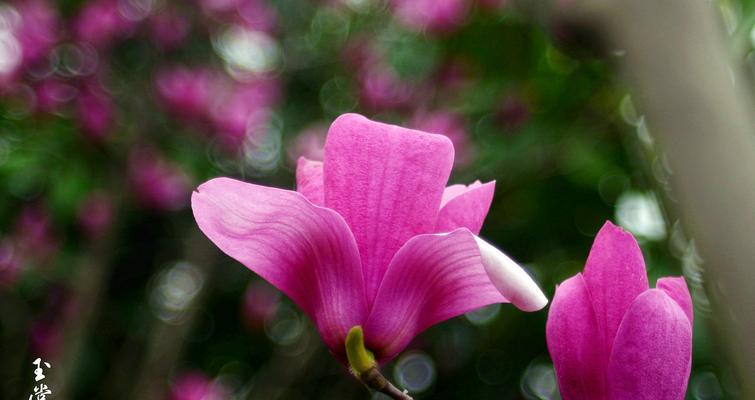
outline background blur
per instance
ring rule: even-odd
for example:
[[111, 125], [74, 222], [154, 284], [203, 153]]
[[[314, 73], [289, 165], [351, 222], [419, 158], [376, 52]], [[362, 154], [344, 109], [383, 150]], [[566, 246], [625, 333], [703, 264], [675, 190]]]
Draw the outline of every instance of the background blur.
[[[326, 128], [339, 113], [350, 112], [451, 137], [458, 155], [451, 183], [497, 179], [496, 197], [481, 235], [526, 265], [550, 298], [557, 283], [581, 270], [595, 233], [607, 218], [633, 232], [642, 245], [650, 279], [684, 273], [693, 293], [696, 311], [693, 362], [688, 399], [733, 399], [731, 376], [709, 331], [709, 306], [701, 287], [699, 257], [679, 226], [668, 186], [668, 167], [611, 63], [621, 52], [599, 59], [581, 34], [556, 20], [536, 22], [505, 0], [194, 0], [23, 0], [0, 3], [0, 398], [24, 398], [32, 393], [36, 357], [52, 364], [44, 373], [54, 398], [213, 400], [222, 399], [364, 399], [370, 396], [325, 349], [310, 322], [290, 302], [235, 261], [219, 253], [197, 230], [187, 203], [193, 186], [220, 175], [291, 189], [296, 157], [321, 158]], [[559, 399], [544, 340], [546, 311], [528, 314], [505, 305], [486, 308], [427, 330], [384, 373], [420, 398]], [[721, 20], [730, 36], [731, 54], [755, 73], [755, 1], [718, 0]]]

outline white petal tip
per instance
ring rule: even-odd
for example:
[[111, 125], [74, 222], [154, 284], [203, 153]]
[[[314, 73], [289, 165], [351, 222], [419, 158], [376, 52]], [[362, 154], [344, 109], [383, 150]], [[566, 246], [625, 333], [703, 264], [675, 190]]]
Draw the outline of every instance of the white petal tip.
[[499, 250], [479, 237], [475, 236], [477, 242], [484, 267], [491, 281], [501, 294], [520, 310], [527, 312], [537, 311], [545, 307], [548, 303], [548, 299], [533, 280], [523, 268]]

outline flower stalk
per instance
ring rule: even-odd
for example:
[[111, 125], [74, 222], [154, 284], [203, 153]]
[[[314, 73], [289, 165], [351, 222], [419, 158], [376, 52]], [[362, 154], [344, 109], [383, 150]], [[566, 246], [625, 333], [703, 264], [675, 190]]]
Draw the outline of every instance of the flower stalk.
[[369, 388], [384, 394], [394, 399], [401, 400], [413, 400], [408, 394], [400, 390], [384, 377], [380, 371], [372, 353], [364, 346], [364, 334], [361, 326], [355, 326], [350, 329], [345, 342], [346, 353], [352, 373], [363, 383]]

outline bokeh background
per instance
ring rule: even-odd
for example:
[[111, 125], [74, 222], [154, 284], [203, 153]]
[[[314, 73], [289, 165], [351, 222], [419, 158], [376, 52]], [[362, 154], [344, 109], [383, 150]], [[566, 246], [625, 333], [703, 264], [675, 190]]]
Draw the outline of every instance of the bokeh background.
[[[609, 218], [632, 232], [641, 243], [652, 285], [659, 276], [684, 274], [693, 293], [696, 311], [693, 368], [687, 399], [735, 399], [731, 374], [710, 331], [709, 305], [701, 286], [700, 259], [678, 221], [668, 183], [668, 167], [613, 65], [620, 48], [599, 56], [582, 33], [556, 19], [534, 19], [508, 0], [193, 0], [23, 0], [0, 3], [0, 398], [27, 398], [34, 384], [33, 360], [39, 356], [53, 366], [45, 373], [54, 398], [213, 400], [224, 399], [363, 399], [371, 396], [323, 347], [310, 321], [288, 300], [236, 262], [218, 252], [197, 230], [187, 204], [192, 188], [210, 177], [227, 176], [290, 189], [297, 157], [321, 158], [326, 128], [336, 116], [348, 112], [448, 136], [457, 148], [452, 184], [496, 179], [496, 196], [481, 235], [524, 264], [551, 298], [556, 284], [581, 270], [596, 231]], [[497, 304], [426, 330], [384, 373], [422, 399], [559, 399], [544, 336], [546, 311], [528, 314]], [[717, 0], [721, 21], [730, 36], [731, 55], [755, 72], [755, 1]]]

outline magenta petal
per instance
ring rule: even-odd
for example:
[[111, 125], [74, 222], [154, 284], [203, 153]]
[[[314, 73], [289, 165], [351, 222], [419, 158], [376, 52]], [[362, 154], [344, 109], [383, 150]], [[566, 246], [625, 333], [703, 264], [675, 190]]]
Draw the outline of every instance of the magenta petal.
[[584, 281], [582, 274], [577, 274], [557, 287], [548, 315], [546, 326], [546, 336], [548, 348], [552, 358], [558, 380], [561, 395], [564, 400], [605, 400], [607, 391], [605, 378], [606, 362], [607, 358], [601, 346], [597, 345], [599, 335], [596, 324], [596, 318], [592, 305], [589, 292]]
[[342, 215], [353, 232], [359, 247], [364, 273], [368, 300], [374, 299], [383, 276], [394, 254], [408, 240], [417, 234], [432, 233], [435, 225], [442, 194], [453, 164], [453, 147], [450, 141], [445, 137], [372, 121], [355, 114], [345, 114], [336, 119], [329, 130], [325, 146], [324, 165], [325, 205]]
[[464, 227], [478, 235], [492, 202], [495, 189], [495, 181], [490, 182], [483, 184], [477, 181], [458, 193], [457, 185], [447, 188], [444, 194], [441, 207], [436, 224], [435, 232], [448, 232], [460, 227]]
[[296, 177], [296, 190], [303, 195], [315, 205], [324, 206], [323, 178], [323, 162], [310, 160], [304, 157], [300, 157], [297, 162]]
[[637, 296], [649, 288], [642, 253], [634, 237], [629, 233], [607, 221], [598, 233], [594, 241], [584, 269], [583, 277], [591, 297], [596, 319], [600, 342], [606, 357], [611, 354], [612, 344], [620, 323], [626, 311]]
[[656, 283], [656, 288], [663, 291], [676, 302], [684, 312], [691, 324], [693, 323], [693, 306], [691, 297], [686, 283], [683, 277], [666, 277], [664, 278], [660, 278]]
[[226, 178], [217, 178], [202, 184], [192, 196], [192, 206], [195, 218], [201, 230], [224, 252], [246, 266], [286, 294], [313, 319], [325, 342], [333, 353], [344, 354], [343, 342], [349, 329], [364, 322], [368, 310], [358, 252], [355, 241], [344, 220], [332, 210], [315, 206], [297, 192], [261, 186]]
[[463, 228], [450, 233], [420, 235], [411, 239], [396, 254], [387, 271], [364, 329], [367, 346], [382, 361], [387, 361], [406, 347], [415, 336], [428, 327], [453, 317], [489, 304], [507, 301], [491, 283], [481, 262], [479, 249], [473, 235]]
[[611, 400], [680, 400], [684, 399], [691, 366], [692, 334], [691, 326], [685, 314], [676, 302], [661, 290], [650, 289], [638, 297], [629, 309], [619, 327], [608, 367], [608, 387]]

